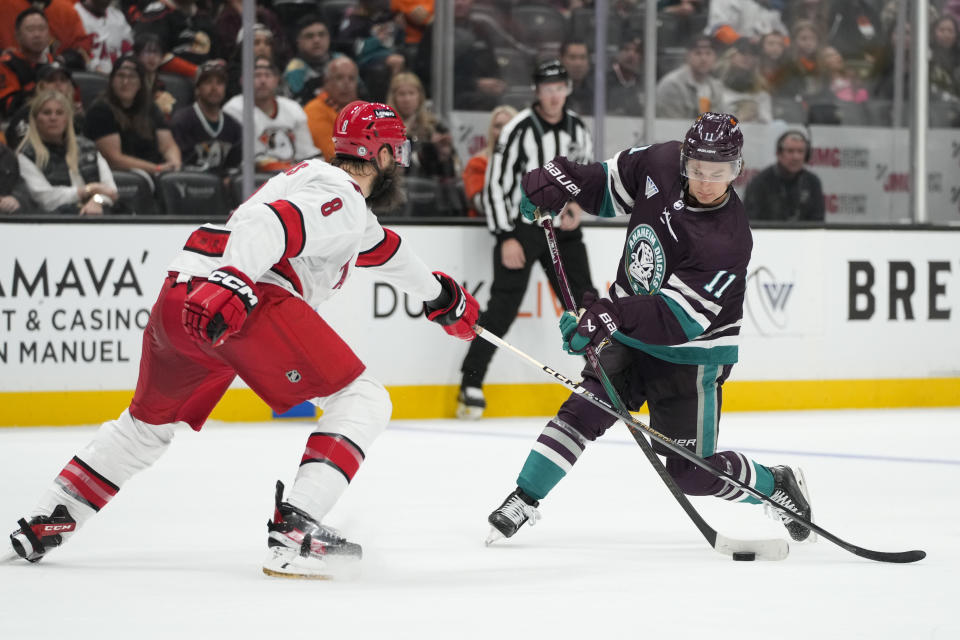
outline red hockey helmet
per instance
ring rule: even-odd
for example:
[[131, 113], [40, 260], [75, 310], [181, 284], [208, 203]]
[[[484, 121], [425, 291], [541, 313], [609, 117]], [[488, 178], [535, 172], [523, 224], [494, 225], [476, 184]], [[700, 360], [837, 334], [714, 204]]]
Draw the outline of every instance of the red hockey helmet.
[[389, 145], [397, 164], [405, 167], [409, 166], [410, 156], [410, 143], [406, 136], [404, 124], [392, 107], [382, 103], [358, 101], [346, 105], [340, 112], [336, 120], [333, 135], [335, 153], [372, 162], [382, 145]]
[[682, 169], [681, 174], [686, 177], [702, 181], [721, 182], [732, 182], [740, 173], [742, 166], [742, 157], [743, 137], [739, 122], [735, 116], [724, 113], [707, 112], [700, 115], [685, 135], [681, 150]]

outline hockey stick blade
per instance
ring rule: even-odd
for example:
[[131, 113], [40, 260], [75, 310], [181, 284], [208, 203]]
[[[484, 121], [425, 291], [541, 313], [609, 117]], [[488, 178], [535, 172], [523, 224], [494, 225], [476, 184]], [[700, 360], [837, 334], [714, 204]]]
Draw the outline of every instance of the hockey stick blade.
[[[838, 546], [860, 557], [880, 562], [893, 563], [911, 563], [921, 560], [927, 556], [923, 550], [915, 550], [899, 552], [887, 552], [868, 549], [850, 543], [840, 538], [808, 519], [787, 510], [749, 485], [715, 468], [698, 456], [675, 444], [672, 440], [643, 423], [630, 414], [622, 415], [608, 403], [577, 383], [549, 367], [540, 363], [523, 351], [476, 325], [475, 329], [476, 333], [499, 347], [505, 348], [546, 373], [557, 382], [566, 386], [589, 402], [626, 423], [628, 428], [635, 439], [645, 440], [643, 432], [657, 438], [662, 444], [673, 452], [726, 482], [736, 486], [779, 511], [784, 513]], [[682, 505], [714, 548], [723, 553], [717, 546], [716, 539], [719, 535], [705, 523], [695, 510]], [[786, 544], [783, 540], [768, 540], [754, 543], [769, 543], [778, 542]], [[704, 527], [713, 533], [713, 539], [705, 532]], [[690, 510], [697, 514], [695, 519]]]
[[723, 555], [730, 557], [736, 552], [753, 552], [758, 560], [783, 560], [789, 555], [789, 545], [785, 540], [777, 538], [753, 540], [744, 540], [727, 537], [719, 533], [708, 524], [693, 506], [675, 483], [650, 445], [642, 434], [631, 427], [631, 423], [640, 422], [629, 413], [622, 415], [587, 389], [551, 368], [541, 364], [527, 354], [476, 324], [474, 328], [476, 334], [498, 347], [511, 351], [532, 366], [544, 372], [556, 381], [569, 388], [626, 423], [631, 434], [638, 443], [651, 464], [671, 493], [713, 549]]

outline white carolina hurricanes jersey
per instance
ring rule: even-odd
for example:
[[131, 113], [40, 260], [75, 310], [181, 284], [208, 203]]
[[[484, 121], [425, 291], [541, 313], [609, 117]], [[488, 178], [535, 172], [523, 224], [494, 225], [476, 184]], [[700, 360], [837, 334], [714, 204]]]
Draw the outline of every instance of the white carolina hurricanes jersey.
[[314, 308], [334, 294], [357, 268], [377, 268], [379, 276], [425, 302], [440, 295], [441, 287], [428, 268], [393, 231], [383, 228], [369, 209], [358, 185], [347, 173], [317, 158], [302, 162], [287, 172], [274, 177], [237, 209], [224, 226], [207, 224], [195, 230], [169, 269], [187, 275], [204, 277], [219, 267], [231, 266], [245, 273], [254, 281], [278, 285], [303, 298]]

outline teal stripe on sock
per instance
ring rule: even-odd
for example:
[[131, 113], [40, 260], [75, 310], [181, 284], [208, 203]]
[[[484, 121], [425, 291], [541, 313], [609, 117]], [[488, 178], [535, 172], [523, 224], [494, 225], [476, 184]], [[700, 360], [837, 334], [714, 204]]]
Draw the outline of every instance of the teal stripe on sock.
[[[753, 467], [754, 473], [754, 481], [752, 485], [756, 490], [764, 495], [768, 496], [772, 495], [774, 488], [774, 481], [772, 472], [766, 467], [751, 460], [750, 462]], [[742, 503], [749, 504], [761, 504], [762, 501], [752, 496], [748, 495], [741, 500]]]
[[756, 480], [755, 487], [759, 492], [767, 496], [771, 496], [774, 491], [774, 480], [773, 475], [769, 468], [752, 461]]
[[543, 499], [566, 474], [560, 467], [541, 454], [535, 451], [531, 451], [521, 470], [517, 480], [518, 487], [531, 497], [537, 500]]

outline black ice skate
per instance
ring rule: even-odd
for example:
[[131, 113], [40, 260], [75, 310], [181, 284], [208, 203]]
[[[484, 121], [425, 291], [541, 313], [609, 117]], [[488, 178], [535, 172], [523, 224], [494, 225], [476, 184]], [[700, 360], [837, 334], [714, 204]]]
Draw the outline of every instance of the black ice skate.
[[[771, 499], [775, 502], [812, 521], [812, 511], [804, 476], [801, 468], [793, 469], [787, 466], [770, 467], [774, 477], [774, 490]], [[767, 505], [766, 510], [771, 517], [780, 519], [788, 531], [793, 540], [799, 542], [807, 541], [816, 542], [816, 534], [812, 534], [811, 530], [788, 516], [779, 512]]]
[[304, 512], [282, 500], [283, 484], [278, 480], [275, 501], [275, 512], [273, 520], [268, 522], [268, 555], [263, 567], [264, 574], [275, 576], [314, 579], [328, 579], [344, 570], [344, 564], [359, 560], [362, 556], [361, 545], [348, 541], [334, 529], [321, 524]]
[[537, 508], [540, 502], [525, 494], [519, 487], [505, 499], [500, 507], [489, 515], [488, 521], [492, 528], [486, 540], [487, 546], [502, 538], [511, 538], [523, 524], [529, 521], [532, 527], [541, 516]]
[[28, 521], [22, 517], [18, 522], [19, 528], [9, 535], [12, 547], [18, 556], [32, 563], [39, 562], [51, 548], [59, 546], [63, 543], [63, 535], [75, 531], [77, 526], [76, 522], [69, 513], [65, 505], [60, 504], [56, 507], [49, 516], [35, 516]]
[[458, 397], [458, 405], [456, 413], [457, 418], [465, 420], [476, 420], [481, 418], [486, 407], [486, 403], [482, 389], [478, 387], [463, 386], [460, 390]]

